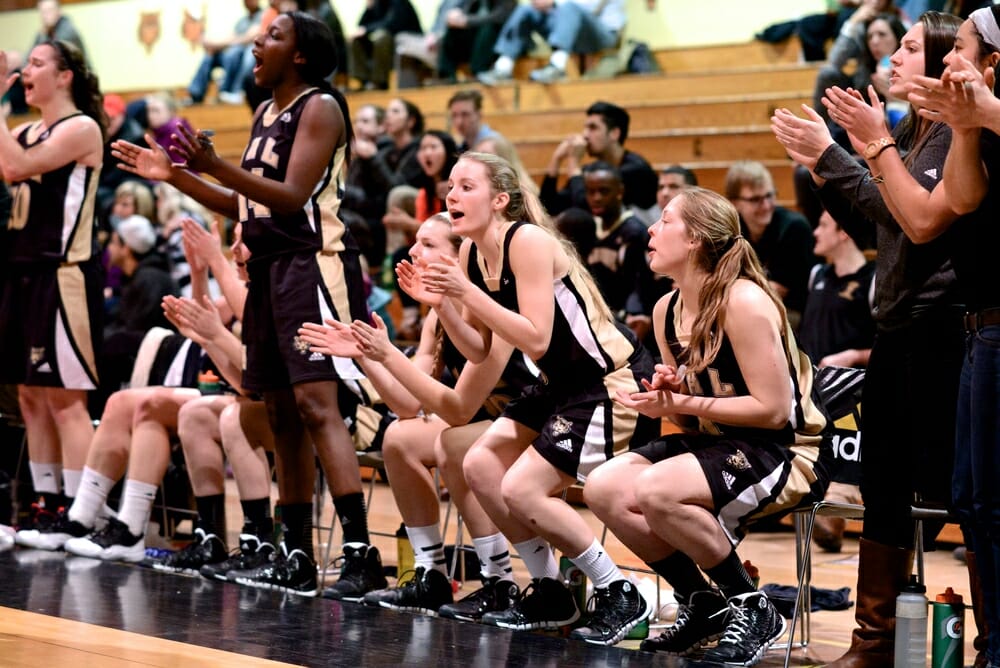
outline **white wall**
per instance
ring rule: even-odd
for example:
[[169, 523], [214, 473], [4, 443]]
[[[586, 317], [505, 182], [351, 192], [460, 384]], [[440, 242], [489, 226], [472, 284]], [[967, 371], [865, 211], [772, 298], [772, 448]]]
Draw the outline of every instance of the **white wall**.
[[[62, 9], [82, 34], [89, 58], [101, 80], [102, 89], [109, 91], [149, 90], [163, 88], [174, 89], [186, 86], [200, 61], [202, 53], [185, 42], [181, 34], [184, 10], [206, 17], [206, 30], [209, 35], [227, 35], [244, 10], [242, 0], [100, 0], [95, 2], [68, 4]], [[630, 20], [628, 34], [649, 43], [654, 48], [742, 42], [752, 39], [753, 34], [770, 23], [824, 10], [826, 0], [657, 0], [655, 9], [649, 10], [645, 0], [628, 0]], [[23, 51], [30, 44], [39, 24], [36, 10], [0, 13], [0, 49]], [[138, 40], [139, 16], [145, 12], [160, 12], [160, 36], [149, 54]], [[347, 32], [355, 26], [364, 6], [363, 0], [335, 0], [334, 5]], [[432, 24], [439, 0], [413, 0], [426, 29]]]

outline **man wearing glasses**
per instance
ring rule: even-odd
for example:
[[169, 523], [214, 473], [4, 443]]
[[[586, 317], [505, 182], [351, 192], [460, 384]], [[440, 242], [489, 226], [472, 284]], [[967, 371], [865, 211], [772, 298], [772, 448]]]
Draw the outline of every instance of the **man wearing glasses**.
[[810, 268], [817, 262], [813, 249], [814, 243], [811, 226], [802, 215], [776, 205], [776, 195], [773, 179], [767, 167], [757, 161], [739, 161], [731, 166], [726, 176], [725, 193], [741, 215], [741, 234], [749, 240], [767, 272], [770, 283], [785, 303], [791, 325], [797, 327], [805, 302]]

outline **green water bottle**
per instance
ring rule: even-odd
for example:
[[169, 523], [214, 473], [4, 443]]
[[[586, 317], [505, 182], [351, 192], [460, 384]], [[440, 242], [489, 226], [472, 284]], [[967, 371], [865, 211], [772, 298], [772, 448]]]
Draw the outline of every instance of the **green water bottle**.
[[587, 580], [585, 575], [568, 557], [560, 556], [559, 569], [563, 580], [572, 592], [578, 608], [581, 614], [585, 614], [587, 606]]
[[937, 595], [933, 604], [932, 645], [932, 668], [962, 668], [964, 664], [964, 621], [965, 607], [961, 595], [955, 593], [952, 588], [948, 587], [945, 592]]
[[638, 623], [625, 637], [625, 639], [632, 640], [641, 640], [646, 639], [649, 635], [649, 622], [647, 617]]

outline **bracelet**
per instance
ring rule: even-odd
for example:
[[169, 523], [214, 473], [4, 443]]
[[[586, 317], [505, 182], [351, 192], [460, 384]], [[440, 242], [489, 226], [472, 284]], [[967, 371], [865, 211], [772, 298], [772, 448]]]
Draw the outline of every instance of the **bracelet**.
[[884, 184], [885, 180], [884, 176], [880, 174], [881, 175], [872, 175], [871, 180], [876, 184]]

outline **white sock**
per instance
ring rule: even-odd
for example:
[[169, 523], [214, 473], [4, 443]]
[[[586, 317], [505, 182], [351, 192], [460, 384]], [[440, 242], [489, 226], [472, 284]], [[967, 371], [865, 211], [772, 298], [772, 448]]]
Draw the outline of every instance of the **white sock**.
[[[62, 463], [39, 463], [29, 460], [29, 466], [32, 479], [33, 487], [36, 493], [47, 493], [58, 494], [60, 491], [59, 486], [61, 481], [62, 467]], [[58, 509], [46, 509], [54, 513]]]
[[590, 547], [578, 556], [570, 559], [591, 581], [595, 588], [605, 588], [614, 581], [625, 579], [623, 574], [614, 563], [596, 538]]
[[533, 579], [540, 579], [544, 577], [560, 579], [558, 565], [548, 544], [545, 540], [538, 536], [527, 541], [514, 544], [513, 546], [524, 562], [527, 569]]
[[509, 76], [513, 73], [514, 61], [511, 57], [501, 55], [496, 60], [493, 67], [494, 71], [502, 75]]
[[122, 503], [118, 513], [118, 520], [127, 525], [131, 534], [137, 536], [144, 535], [158, 487], [157, 485], [131, 480], [127, 480], [124, 487]]
[[507, 539], [499, 532], [492, 535], [479, 538], [473, 538], [473, 542], [480, 565], [482, 578], [488, 578], [496, 576], [506, 580], [512, 579], [512, 566]]
[[90, 528], [94, 527], [98, 516], [104, 507], [115, 481], [92, 469], [85, 466], [82, 472], [77, 492], [68, 512], [68, 518]]
[[561, 50], [552, 51], [550, 58], [550, 64], [552, 65], [562, 72], [565, 72], [567, 65], [569, 56], [568, 52]]
[[63, 469], [62, 474], [64, 493], [66, 497], [75, 498], [78, 491], [82, 475], [82, 470], [77, 470]]
[[422, 566], [426, 571], [437, 570], [443, 574], [447, 574], [446, 562], [442, 537], [439, 526], [435, 524], [430, 526], [420, 527], [406, 527], [406, 531], [414, 551], [415, 566]]

